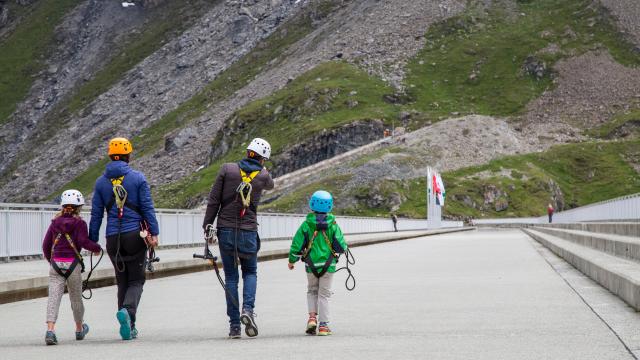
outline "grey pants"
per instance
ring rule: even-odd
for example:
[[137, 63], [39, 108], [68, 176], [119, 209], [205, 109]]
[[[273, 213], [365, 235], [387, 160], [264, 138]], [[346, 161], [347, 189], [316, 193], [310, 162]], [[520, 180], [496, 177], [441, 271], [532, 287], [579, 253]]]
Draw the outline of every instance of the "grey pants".
[[[51, 267], [49, 273], [49, 284], [47, 310], [47, 322], [57, 322], [60, 304], [65, 290], [65, 283], [68, 288], [69, 296], [73, 313], [74, 320], [79, 323], [83, 322], [84, 308], [82, 298], [82, 284], [81, 267], [79, 263], [67, 280], [59, 274]], [[68, 268], [70, 263], [57, 262], [59, 268]]]
[[331, 288], [333, 276], [333, 273], [326, 272], [322, 277], [318, 278], [311, 273], [307, 273], [308, 283], [307, 299], [308, 305], [308, 312], [313, 312], [318, 314], [319, 322], [324, 323], [328, 323], [330, 314], [329, 307], [329, 299], [332, 294]]

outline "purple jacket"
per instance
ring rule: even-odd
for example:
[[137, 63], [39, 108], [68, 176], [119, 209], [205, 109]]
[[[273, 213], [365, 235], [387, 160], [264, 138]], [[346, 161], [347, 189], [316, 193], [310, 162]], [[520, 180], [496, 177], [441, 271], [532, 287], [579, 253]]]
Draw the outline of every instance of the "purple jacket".
[[75, 254], [74, 250], [69, 244], [65, 237], [65, 233], [69, 234], [76, 248], [79, 252], [86, 249], [92, 252], [99, 252], [101, 248], [99, 244], [89, 240], [88, 235], [87, 223], [81, 218], [65, 214], [61, 216], [54, 218], [45, 236], [42, 247], [44, 256], [50, 263], [51, 259], [51, 251], [54, 241], [58, 234], [61, 234], [61, 237], [54, 249], [54, 257], [59, 258], [74, 258]]

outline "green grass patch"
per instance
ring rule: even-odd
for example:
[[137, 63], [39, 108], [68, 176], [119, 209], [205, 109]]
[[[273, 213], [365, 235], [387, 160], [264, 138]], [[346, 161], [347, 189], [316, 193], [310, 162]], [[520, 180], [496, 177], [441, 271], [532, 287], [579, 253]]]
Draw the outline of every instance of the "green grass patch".
[[640, 109], [636, 109], [627, 113], [618, 115], [605, 124], [595, 128], [589, 129], [584, 132], [588, 135], [598, 138], [606, 139], [616, 137], [618, 130], [625, 126], [634, 126], [636, 131], [629, 131], [635, 134], [640, 134]]
[[[318, 190], [324, 190], [336, 195], [342, 187], [350, 180], [352, 176], [347, 174], [342, 175], [334, 175], [324, 179], [320, 182], [316, 182], [303, 186], [285, 194], [276, 200], [260, 206], [260, 211], [271, 212], [285, 212], [289, 213], [293, 212], [308, 211], [307, 205], [312, 194]], [[343, 205], [341, 199], [337, 198], [335, 200], [334, 213], [341, 213]]]
[[[564, 196], [565, 207], [572, 208], [629, 194], [640, 192], [640, 174], [629, 163], [629, 157], [640, 158], [640, 140], [624, 142], [571, 144], [556, 146], [545, 152], [507, 157], [492, 161], [485, 165], [467, 168], [443, 174], [447, 192], [446, 214], [479, 217], [502, 217], [539, 216], [544, 215], [546, 206], [551, 200], [550, 179], [559, 186]], [[509, 205], [506, 210], [497, 212], [493, 204], [484, 205], [484, 192], [488, 186], [493, 186], [507, 194]], [[498, 175], [504, 169], [511, 170], [511, 176], [507, 177]], [[490, 172], [490, 176], [477, 176], [482, 172]], [[475, 203], [475, 207], [468, 204]]]
[[[589, 0], [558, 1], [552, 0], [535, 1], [519, 2], [514, 13], [508, 13], [499, 2], [485, 13], [476, 8], [472, 7], [463, 14], [431, 27], [426, 36], [426, 47], [409, 63], [406, 81], [408, 95], [415, 100], [413, 107], [422, 112], [424, 120], [433, 121], [450, 116], [452, 112], [504, 116], [520, 114], [529, 102], [552, 86], [552, 73], [550, 69], [558, 59], [605, 47], [619, 63], [630, 66], [639, 66], [640, 57], [632, 51], [633, 46], [619, 34], [607, 12]], [[544, 63], [547, 70], [540, 79], [523, 70], [528, 56], [535, 56], [540, 63]], [[554, 53], [536, 53], [554, 43], [558, 51]]]
[[6, 122], [9, 116], [15, 111], [17, 104], [25, 98], [37, 74], [43, 66], [42, 60], [53, 42], [54, 29], [62, 20], [65, 15], [78, 4], [78, 0], [40, 0], [34, 7], [31, 14], [18, 23], [16, 27], [0, 44], [0, 95], [0, 124]]
[[218, 133], [213, 145], [223, 143], [230, 144], [229, 148], [234, 149], [245, 146], [247, 141], [257, 136], [269, 139], [272, 147], [272, 153], [276, 155], [285, 148], [292, 145], [292, 139], [300, 140], [317, 134], [325, 129], [329, 129], [359, 120], [374, 119], [389, 119], [397, 117], [398, 108], [384, 101], [383, 96], [392, 92], [392, 88], [379, 79], [372, 77], [358, 68], [345, 62], [333, 61], [321, 64], [300, 76], [281, 90], [268, 97], [250, 103], [235, 113], [222, 131]]

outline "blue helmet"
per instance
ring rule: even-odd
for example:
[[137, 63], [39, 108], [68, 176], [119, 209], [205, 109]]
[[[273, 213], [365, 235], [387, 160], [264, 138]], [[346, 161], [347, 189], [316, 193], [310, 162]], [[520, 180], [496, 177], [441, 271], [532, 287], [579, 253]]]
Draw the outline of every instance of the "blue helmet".
[[333, 199], [332, 195], [328, 192], [323, 190], [319, 190], [314, 192], [309, 202], [309, 205], [312, 211], [322, 213], [327, 213], [331, 211], [333, 207]]

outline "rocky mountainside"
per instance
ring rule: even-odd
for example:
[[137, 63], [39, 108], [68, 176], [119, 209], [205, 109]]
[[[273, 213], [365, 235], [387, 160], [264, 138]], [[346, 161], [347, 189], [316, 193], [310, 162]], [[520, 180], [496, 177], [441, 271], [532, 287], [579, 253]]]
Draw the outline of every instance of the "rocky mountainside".
[[[286, 182], [267, 197], [265, 209], [276, 211], [302, 211], [307, 191], [324, 186], [340, 195], [340, 211], [356, 214], [383, 214], [394, 210], [410, 216], [422, 216], [425, 168], [438, 167], [452, 186], [449, 216], [528, 215], [550, 199], [568, 207], [640, 189], [637, 148], [640, 120], [640, 10], [637, 1], [569, 0], [564, 2], [500, 0], [467, 1], [457, 0], [234, 0], [136, 1], [133, 7], [124, 8], [118, 0], [44, 0], [22, 1], [0, 1], [0, 90], [6, 94], [0, 104], [0, 201], [49, 201], [64, 187], [75, 187], [87, 193], [105, 165], [105, 141], [117, 135], [132, 138], [136, 152], [132, 165], [145, 171], [161, 207], [200, 206], [221, 162], [237, 159], [252, 136], [270, 139], [275, 152], [270, 167], [278, 177], [309, 166], [322, 169]], [[620, 166], [606, 171], [624, 175], [630, 186], [612, 186], [593, 198], [577, 191], [576, 180], [588, 188], [605, 168], [581, 161], [574, 146], [585, 146], [581, 152]], [[565, 171], [546, 169], [549, 154], [560, 155], [563, 165], [586, 169], [587, 178], [575, 180]], [[396, 127], [396, 136], [323, 167], [323, 161], [381, 139], [384, 129]], [[522, 169], [503, 159], [524, 159], [533, 166]], [[17, 46], [30, 39], [28, 48]]]

